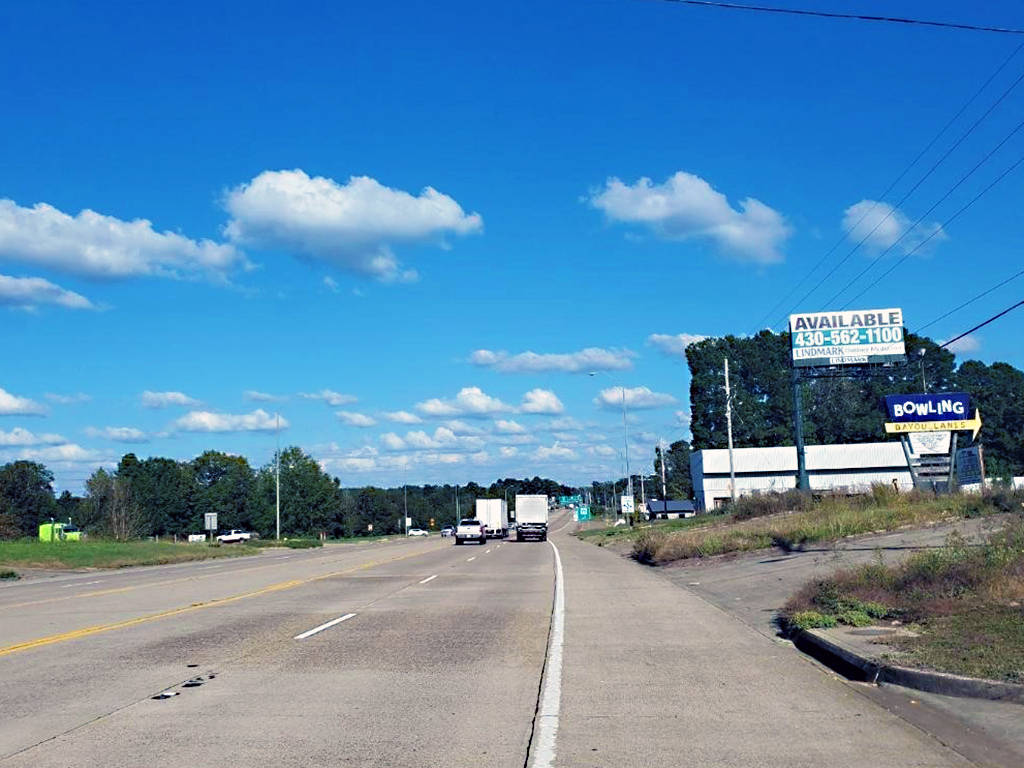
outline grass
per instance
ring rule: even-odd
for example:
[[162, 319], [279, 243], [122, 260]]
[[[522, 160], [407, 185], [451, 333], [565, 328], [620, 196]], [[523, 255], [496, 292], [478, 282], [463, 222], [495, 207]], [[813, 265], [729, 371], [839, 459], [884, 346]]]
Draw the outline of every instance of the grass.
[[660, 521], [646, 522], [639, 526], [632, 528], [625, 526], [612, 526], [579, 531], [576, 536], [602, 547], [617, 542], [633, 542], [646, 531], [654, 530], [665, 533], [719, 524], [727, 518], [721, 515], [703, 515], [694, 517]]
[[944, 547], [917, 553], [898, 565], [886, 566], [879, 562], [837, 572], [826, 578], [811, 581], [788, 601], [780, 616], [783, 626], [791, 630], [825, 625], [811, 623], [808, 617], [812, 613], [837, 623], [861, 626], [885, 620], [911, 626], [915, 633], [893, 636], [888, 642], [901, 664], [996, 680], [1024, 683], [1024, 520], [1017, 519], [982, 544], [972, 545], [953, 535]]
[[284, 539], [280, 540], [272, 539], [256, 539], [240, 543], [245, 547], [260, 548], [283, 548], [302, 549], [322, 547], [324, 543], [318, 539]]
[[100, 540], [46, 543], [31, 538], [12, 541], [0, 541], [0, 565], [52, 569], [57, 570], [87, 568], [117, 568], [142, 565], [153, 565], [255, 554], [255, 549], [244, 547], [222, 547], [203, 544], [179, 544], [168, 542], [140, 541], [121, 542]]
[[796, 511], [775, 512], [789, 495], [778, 496], [768, 502], [755, 497], [743, 507], [744, 499], [730, 515], [718, 519], [723, 524], [696, 526], [690, 530], [641, 529], [635, 536], [632, 554], [639, 562], [660, 565], [680, 560], [777, 547], [786, 551], [800, 550], [808, 544], [837, 540], [853, 535], [918, 527], [950, 520], [1021, 509], [1022, 496], [1003, 491], [983, 496], [973, 495], [941, 497], [917, 493], [898, 495], [880, 486], [874, 494], [864, 497], [811, 500], [805, 497]]

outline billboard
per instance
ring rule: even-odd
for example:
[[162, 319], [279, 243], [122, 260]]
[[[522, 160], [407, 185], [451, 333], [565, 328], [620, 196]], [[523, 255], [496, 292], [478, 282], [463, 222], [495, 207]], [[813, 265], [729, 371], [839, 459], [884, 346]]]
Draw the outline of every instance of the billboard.
[[859, 310], [794, 314], [788, 319], [791, 338], [792, 365], [796, 367], [825, 366], [894, 362], [905, 359], [902, 309]]
[[887, 413], [890, 421], [895, 423], [916, 422], [927, 422], [965, 419], [970, 417], [970, 396], [966, 393], [943, 393], [939, 394], [891, 395], [884, 397]]

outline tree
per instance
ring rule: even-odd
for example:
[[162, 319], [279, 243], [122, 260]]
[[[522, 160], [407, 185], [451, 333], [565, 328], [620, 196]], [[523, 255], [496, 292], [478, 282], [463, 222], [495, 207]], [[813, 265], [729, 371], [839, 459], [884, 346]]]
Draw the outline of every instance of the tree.
[[137, 463], [126, 462], [131, 453], [123, 459], [118, 469], [118, 477], [130, 481], [133, 496], [141, 511], [143, 528], [148, 535], [184, 534], [199, 531], [192, 526], [194, 498], [196, 489], [190, 465], [167, 458], [153, 457]]
[[[665, 484], [669, 500], [692, 499], [693, 491], [690, 469], [690, 444], [684, 440], [673, 442], [664, 452], [665, 470]], [[660, 480], [662, 456], [662, 450], [659, 445], [656, 449], [656, 455], [654, 468], [658, 483], [658, 496], [661, 497], [661, 485]]]
[[56, 515], [57, 511], [52, 484], [54, 479], [52, 472], [43, 465], [36, 462], [19, 460], [0, 466], [0, 515], [4, 520], [2, 527], [9, 538], [24, 535], [35, 535], [39, 524]]
[[200, 531], [204, 528], [205, 513], [217, 513], [219, 527], [246, 529], [253, 527], [252, 501], [255, 484], [255, 475], [246, 458], [227, 454], [217, 451], [206, 451], [190, 463], [194, 496], [189, 530]]
[[957, 387], [972, 397], [972, 407], [980, 411], [983, 423], [980, 439], [983, 443], [986, 471], [990, 475], [1005, 477], [1024, 474], [1024, 373], [1006, 363], [996, 362], [990, 366], [978, 361], [967, 361], [960, 368], [956, 376]]
[[106, 504], [104, 516], [104, 528], [107, 534], [119, 541], [126, 541], [137, 538], [144, 534], [144, 517], [140, 508], [133, 495], [130, 481], [126, 478], [117, 477], [113, 480]]

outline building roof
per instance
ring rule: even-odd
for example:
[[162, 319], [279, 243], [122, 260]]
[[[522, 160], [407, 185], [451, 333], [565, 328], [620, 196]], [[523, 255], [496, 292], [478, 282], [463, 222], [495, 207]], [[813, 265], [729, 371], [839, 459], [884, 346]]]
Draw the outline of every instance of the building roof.
[[[907, 463], [900, 442], [815, 446], [807, 446], [805, 450], [807, 470], [811, 472], [881, 469], [906, 469]], [[734, 449], [734, 472], [739, 473], [788, 473], [797, 471], [797, 458], [795, 446]], [[704, 475], [729, 473], [729, 453], [727, 449], [707, 449], [692, 453], [694, 470], [702, 471]]]
[[695, 508], [694, 502], [690, 500], [669, 500], [665, 501], [659, 500], [648, 500], [646, 504], [649, 513], [694, 512]]

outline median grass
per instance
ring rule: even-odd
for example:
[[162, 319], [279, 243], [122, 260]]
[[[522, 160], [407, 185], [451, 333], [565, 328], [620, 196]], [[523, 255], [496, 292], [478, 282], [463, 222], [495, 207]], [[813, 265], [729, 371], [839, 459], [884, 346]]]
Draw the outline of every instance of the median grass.
[[958, 536], [952, 536], [944, 547], [917, 553], [896, 566], [885, 566], [880, 562], [839, 571], [826, 578], [811, 581], [788, 601], [780, 616], [783, 627], [792, 630], [840, 624], [863, 626], [870, 623], [901, 624], [913, 631], [888, 638], [884, 655], [897, 664], [1024, 684], [1024, 521], [1018, 518], [980, 544], [972, 544]]
[[121, 542], [101, 540], [92, 540], [77, 542], [40, 542], [31, 538], [12, 541], [0, 541], [0, 566], [9, 566], [58, 570], [92, 568], [112, 569], [131, 566], [152, 565], [240, 556], [255, 554], [258, 550], [241, 546], [213, 546], [206, 544], [179, 544], [168, 542], [140, 541]]
[[[641, 529], [634, 538], [632, 557], [643, 563], [661, 565], [682, 560], [777, 547], [785, 551], [799, 550], [810, 544], [833, 541], [854, 535], [919, 527], [946, 521], [1010, 511], [1021, 512], [1024, 496], [1007, 491], [999, 491], [988, 494], [939, 497], [927, 494], [896, 494], [882, 486], [864, 497], [812, 499], [798, 494], [787, 494], [776, 497], [753, 497], [750, 502], [742, 500], [728, 516], [719, 519], [720, 524], [697, 526], [690, 530]], [[797, 507], [791, 511], [775, 512], [778, 507], [786, 505]]]
[[323, 541], [316, 539], [295, 539], [289, 538], [280, 540], [272, 539], [258, 539], [242, 542], [241, 545], [245, 547], [259, 548], [281, 548], [304, 549], [322, 547]]

